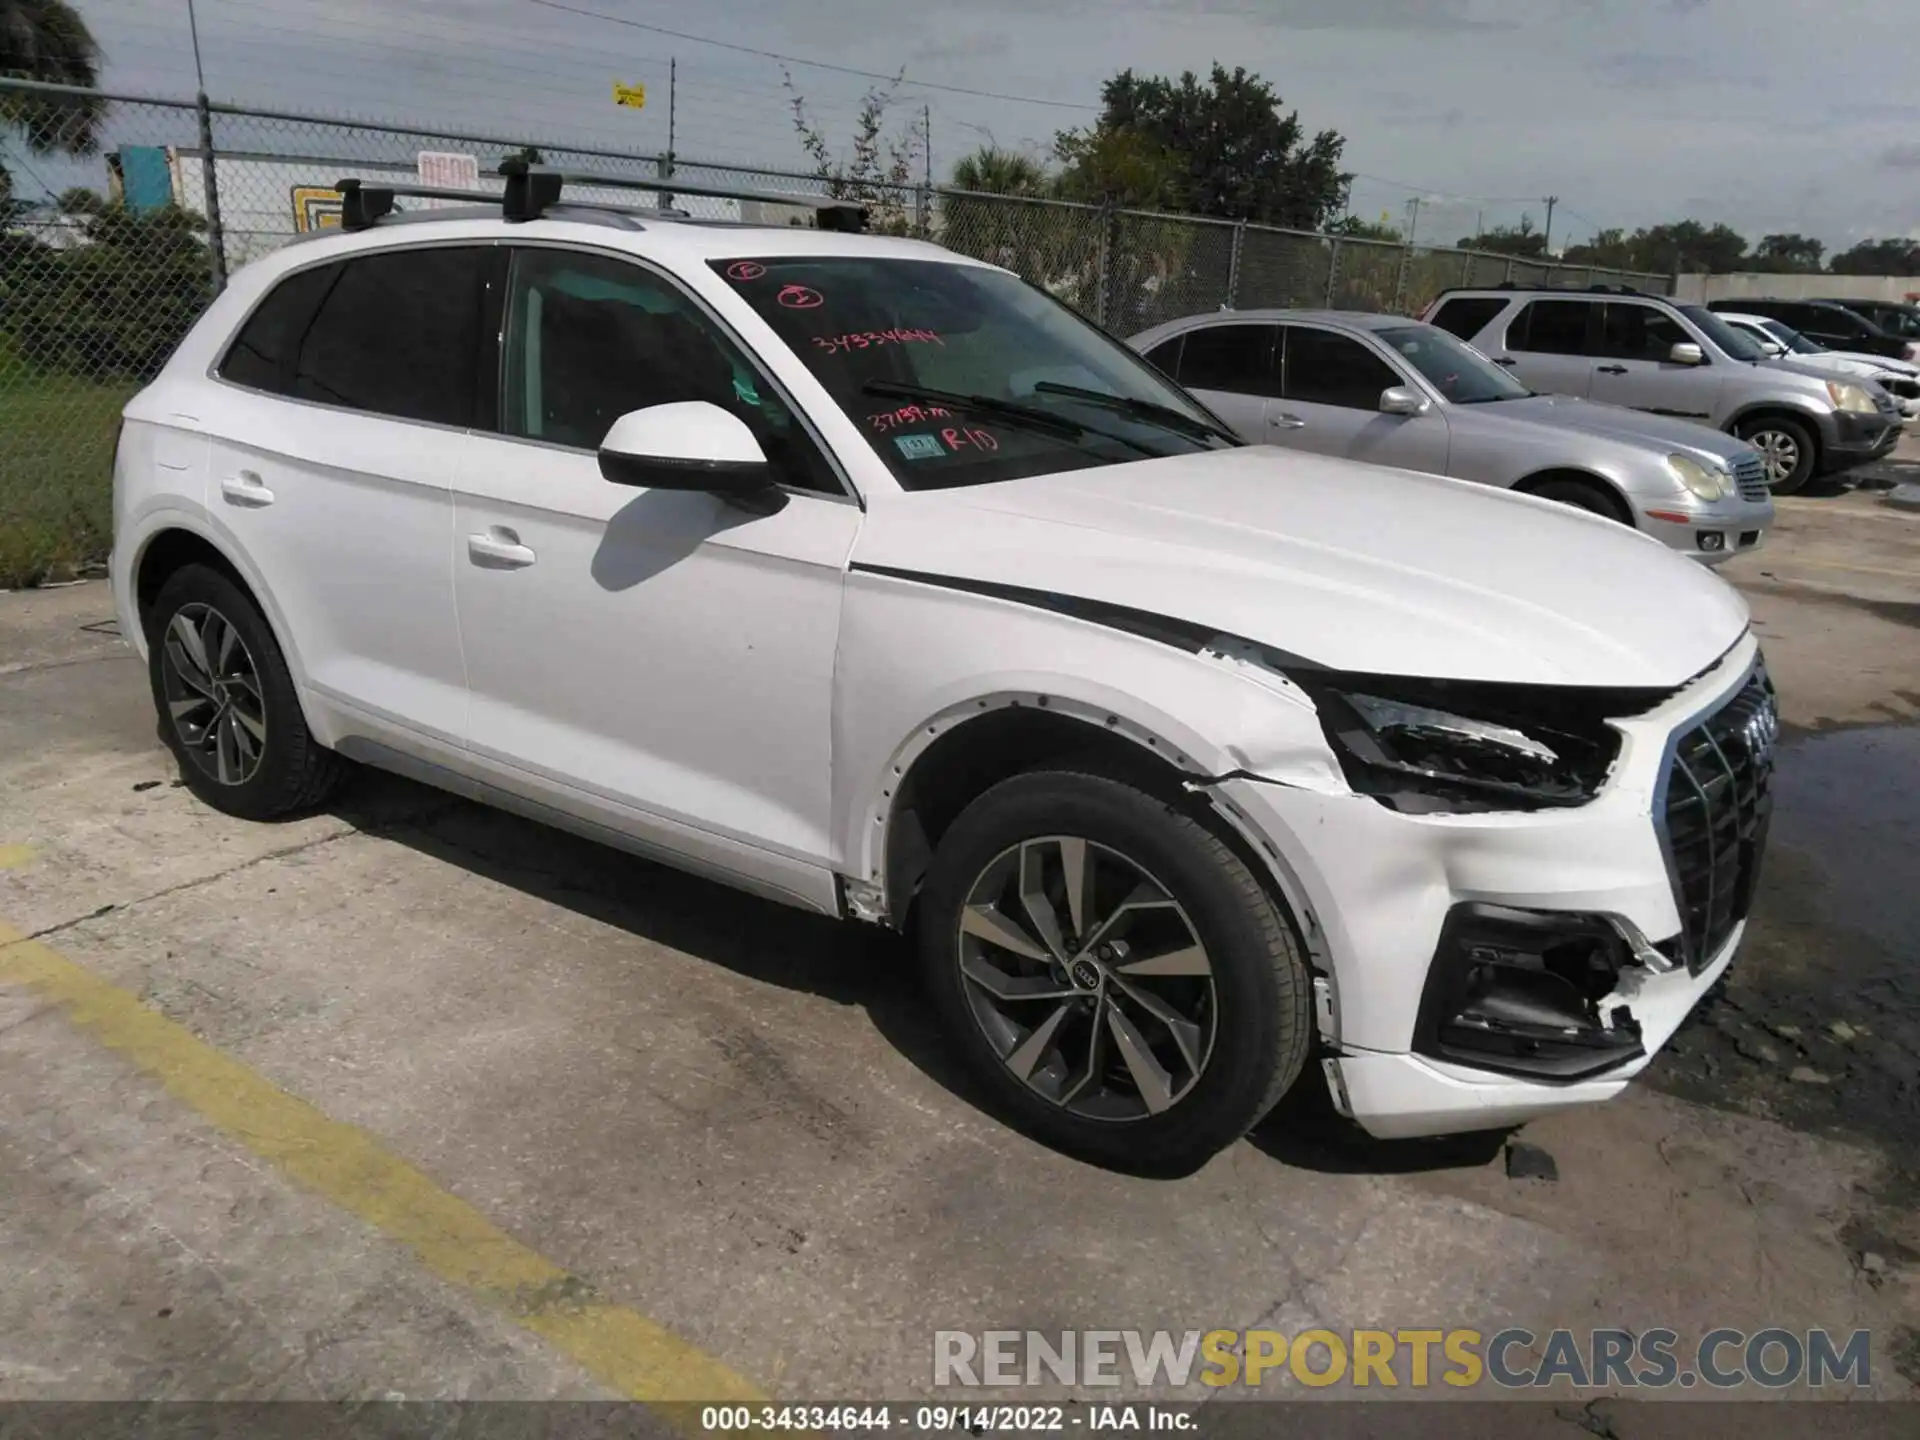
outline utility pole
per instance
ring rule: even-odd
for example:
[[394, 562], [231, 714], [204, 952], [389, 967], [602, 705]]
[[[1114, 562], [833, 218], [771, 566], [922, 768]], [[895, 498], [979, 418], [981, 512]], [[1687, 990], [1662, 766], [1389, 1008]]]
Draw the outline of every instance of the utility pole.
[[1408, 227], [1405, 242], [1409, 247], [1413, 246], [1417, 227], [1418, 214], [1421, 202], [1419, 197], [1415, 196], [1406, 203], [1409, 215]]
[[1544, 198], [1546, 209], [1545, 228], [1543, 234], [1543, 253], [1550, 257], [1551, 253], [1551, 235], [1554, 209], [1560, 198], [1556, 195], [1550, 195]]
[[210, 101], [206, 91], [194, 0], [186, 0], [197, 83], [196, 112], [209, 243], [209, 276], [213, 291], [216, 295], [224, 289], [226, 278], [224, 235], [219, 198]]
[[1475, 245], [1477, 246], [1481, 237], [1484, 233], [1483, 222], [1483, 210], [1476, 210], [1476, 216], [1474, 233]]
[[667, 149], [668, 173], [672, 174], [674, 158], [677, 111], [677, 57], [670, 57], [669, 86], [669, 125]]

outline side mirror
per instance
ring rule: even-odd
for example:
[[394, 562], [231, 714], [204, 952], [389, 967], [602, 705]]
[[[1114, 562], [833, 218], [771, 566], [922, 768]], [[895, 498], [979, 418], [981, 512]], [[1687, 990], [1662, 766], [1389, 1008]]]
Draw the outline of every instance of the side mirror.
[[1410, 387], [1395, 386], [1383, 390], [1379, 399], [1379, 411], [1384, 414], [1406, 416], [1424, 414], [1429, 407], [1429, 402]]
[[709, 401], [665, 403], [626, 413], [615, 421], [597, 451], [602, 477], [614, 484], [669, 490], [708, 492], [732, 499], [760, 495], [774, 487], [774, 472], [754, 435], [741, 419]]
[[1706, 363], [1704, 352], [1698, 344], [1690, 342], [1678, 342], [1672, 346], [1668, 356], [1669, 362], [1676, 365], [1699, 366]]

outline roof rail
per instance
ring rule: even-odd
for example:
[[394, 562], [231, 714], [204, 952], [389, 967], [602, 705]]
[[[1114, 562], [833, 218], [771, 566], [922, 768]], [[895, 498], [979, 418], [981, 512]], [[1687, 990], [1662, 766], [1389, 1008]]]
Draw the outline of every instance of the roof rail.
[[858, 233], [866, 229], [866, 208], [857, 202], [687, 183], [669, 179], [649, 180], [560, 171], [551, 167], [530, 165], [523, 157], [510, 157], [502, 161], [496, 173], [506, 180], [503, 193], [400, 184], [368, 183], [352, 176], [339, 179], [334, 186], [342, 196], [341, 228], [351, 231], [367, 229], [393, 213], [396, 197], [449, 199], [500, 205], [503, 219], [515, 223], [537, 219], [559, 206], [670, 219], [689, 218], [667, 209], [562, 198], [568, 185], [599, 189], [631, 189], [660, 195], [757, 201], [812, 210], [818, 230]]

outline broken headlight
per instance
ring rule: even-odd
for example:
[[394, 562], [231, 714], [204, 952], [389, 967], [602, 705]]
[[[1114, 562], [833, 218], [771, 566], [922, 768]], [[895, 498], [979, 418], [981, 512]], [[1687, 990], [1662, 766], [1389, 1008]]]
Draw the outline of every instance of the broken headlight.
[[1459, 813], [1577, 806], [1595, 798], [1619, 753], [1620, 734], [1608, 721], [1652, 708], [1666, 692], [1559, 687], [1330, 674], [1296, 677], [1313, 698], [1325, 733], [1352, 788], [1398, 810], [1413, 813]]

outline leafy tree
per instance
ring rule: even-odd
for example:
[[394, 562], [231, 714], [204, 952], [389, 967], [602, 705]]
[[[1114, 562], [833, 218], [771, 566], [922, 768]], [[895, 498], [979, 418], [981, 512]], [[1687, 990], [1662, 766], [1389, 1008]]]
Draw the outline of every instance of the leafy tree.
[[508, 160], [524, 161], [528, 166], [541, 166], [547, 163], [543, 152], [539, 147], [529, 144], [512, 151], [503, 157], [503, 161]]
[[[99, 48], [84, 21], [66, 0], [0, 0], [0, 75], [95, 90], [98, 83]], [[97, 97], [74, 97], [0, 89], [0, 127], [17, 128], [28, 149], [36, 153], [92, 153], [106, 104]], [[11, 180], [1, 165], [5, 196], [11, 201]]]
[[1765, 235], [1755, 247], [1747, 263], [1749, 269], [1782, 273], [1811, 273], [1820, 271], [1825, 246], [1821, 241], [1795, 233]]
[[927, 138], [923, 119], [917, 116], [902, 129], [889, 134], [888, 121], [904, 72], [887, 85], [871, 87], [864, 96], [854, 124], [850, 155], [843, 159], [836, 155], [822, 128], [812, 118], [790, 74], [783, 71], [795, 132], [816, 176], [825, 183], [830, 197], [859, 202], [868, 208], [870, 228], [883, 233], [906, 234], [916, 229], [910, 206], [917, 162], [925, 153]]
[[1102, 115], [1092, 128], [1060, 132], [1054, 148], [1065, 169], [1062, 185], [1071, 193], [1166, 209], [1187, 208], [1200, 214], [1314, 230], [1333, 220], [1343, 208], [1352, 176], [1338, 169], [1345, 139], [1332, 129], [1307, 138], [1296, 112], [1283, 113], [1281, 97], [1262, 79], [1238, 66], [1230, 72], [1216, 63], [1204, 84], [1190, 71], [1173, 80], [1123, 71], [1102, 86]]
[[1829, 271], [1834, 274], [1908, 276], [1920, 274], [1920, 241], [1909, 239], [1865, 240], [1834, 256], [1829, 263]]
[[[0, 75], [89, 89], [97, 88], [100, 50], [84, 21], [67, 0], [0, 0]], [[105, 103], [96, 97], [72, 97], [0, 90], [0, 122], [18, 128], [29, 148], [38, 153], [89, 153], [94, 149]]]
[[1477, 250], [1527, 259], [1547, 259], [1546, 236], [1534, 227], [1531, 217], [1523, 214], [1516, 226], [1496, 226], [1472, 237], [1462, 237], [1457, 243], [1458, 248]]
[[207, 246], [201, 238], [202, 218], [174, 206], [138, 213], [85, 192], [69, 192], [61, 200], [74, 202], [86, 243], [59, 249], [38, 245], [30, 262], [31, 283], [0, 285], [0, 321], [17, 353], [36, 366], [100, 381], [111, 379], [148, 380], [157, 372], [211, 297]]
[[954, 189], [982, 193], [1028, 196], [1044, 195], [1050, 181], [1042, 164], [1027, 154], [988, 144], [963, 157], [954, 164], [949, 183]]

